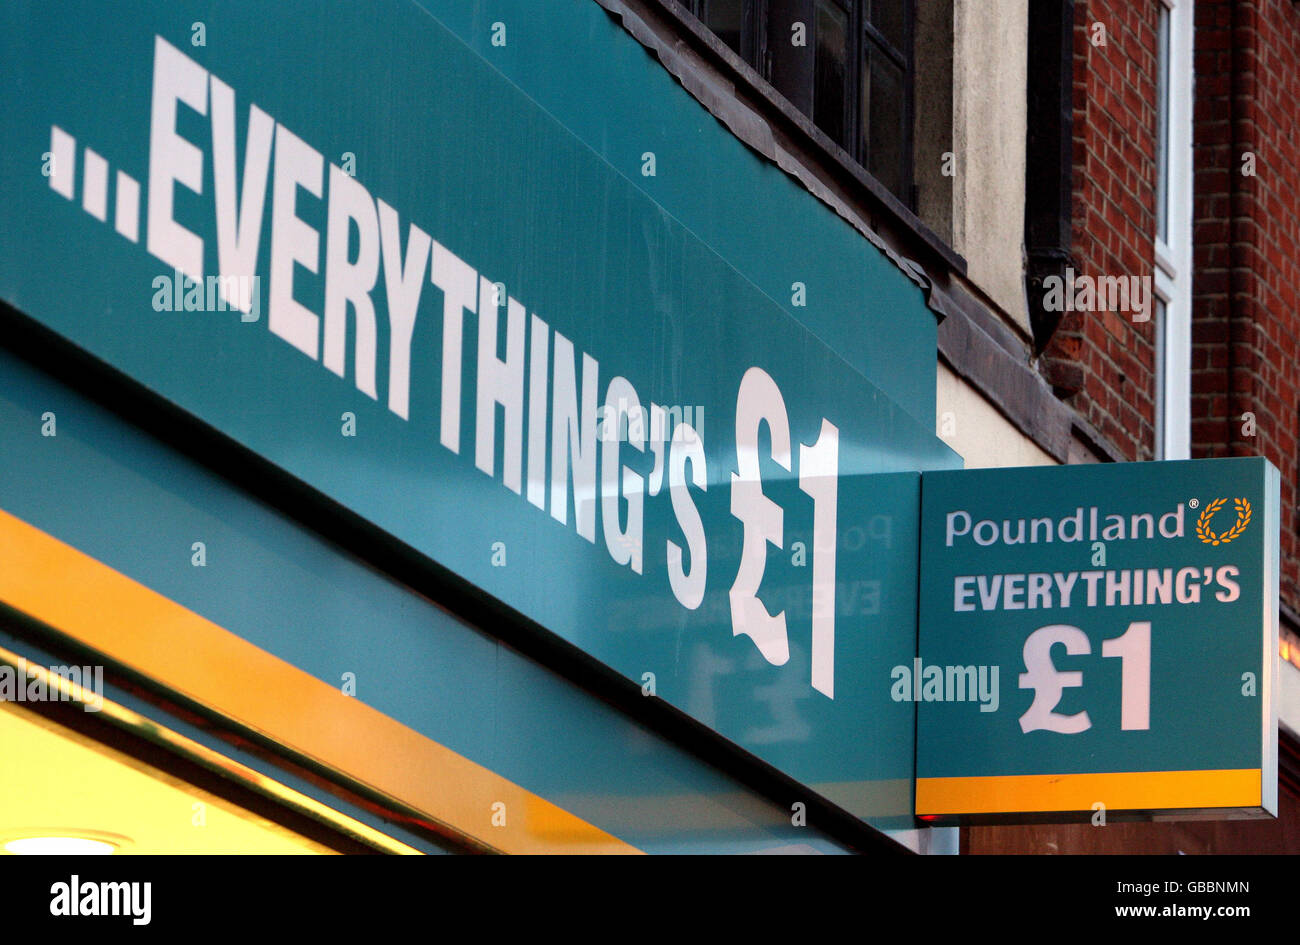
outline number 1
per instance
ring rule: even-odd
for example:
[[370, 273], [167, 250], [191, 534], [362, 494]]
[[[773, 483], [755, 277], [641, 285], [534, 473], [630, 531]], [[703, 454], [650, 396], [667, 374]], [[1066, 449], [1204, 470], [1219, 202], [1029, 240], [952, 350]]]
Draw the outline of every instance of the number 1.
[[817, 442], [811, 446], [800, 444], [799, 475], [800, 489], [812, 498], [814, 503], [812, 598], [811, 685], [829, 698], [834, 698], [834, 676], [838, 463], [838, 428], [823, 418]]
[[1150, 710], [1150, 621], [1135, 621], [1130, 624], [1126, 632], [1120, 637], [1104, 641], [1102, 645], [1102, 657], [1119, 657], [1121, 661], [1121, 730], [1148, 730]]

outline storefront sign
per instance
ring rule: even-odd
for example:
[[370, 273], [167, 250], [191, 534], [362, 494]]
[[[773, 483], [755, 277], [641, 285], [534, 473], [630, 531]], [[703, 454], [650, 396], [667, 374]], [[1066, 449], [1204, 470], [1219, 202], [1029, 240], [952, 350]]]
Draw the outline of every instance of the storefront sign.
[[0, 298], [556, 634], [861, 816], [908, 815], [913, 723], [892, 708], [876, 673], [914, 654], [919, 469], [950, 468], [959, 461], [935, 436], [817, 340], [732, 267], [429, 16], [407, 2], [290, 4], [269, 18], [254, 10], [224, 10], [219, 22], [193, 23], [165, 3], [87, 4], [72, 31], [21, 3], [4, 11], [0, 76], [24, 93], [0, 117], [6, 226], [0, 234]]
[[916, 659], [893, 670], [893, 699], [918, 704], [917, 814], [934, 819], [1076, 811], [1104, 824], [1107, 813], [1165, 811], [1276, 812], [1277, 723], [1274, 699], [1278, 648], [1279, 474], [1262, 458], [926, 473], [923, 480], [920, 648]]

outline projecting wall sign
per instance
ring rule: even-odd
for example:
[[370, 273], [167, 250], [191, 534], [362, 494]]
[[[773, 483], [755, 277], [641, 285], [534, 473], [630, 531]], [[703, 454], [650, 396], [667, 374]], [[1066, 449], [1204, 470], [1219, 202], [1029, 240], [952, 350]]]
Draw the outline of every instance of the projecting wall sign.
[[[33, 27], [43, 18], [22, 3], [5, 8], [0, 77], [26, 93], [0, 116], [6, 225], [0, 232], [0, 297], [641, 685], [865, 818], [910, 817], [912, 716], [896, 712], [876, 670], [914, 656], [919, 470], [957, 466], [949, 449], [426, 13], [403, 1], [315, 4], [272, 17], [230, 9], [198, 45], [168, 4], [133, 2], [78, 12], [76, 30]], [[910, 282], [897, 331], [934, 321]]]
[[1103, 824], [1106, 813], [1167, 811], [1276, 812], [1278, 610], [1279, 482], [1276, 470], [1261, 458], [925, 473], [923, 479], [920, 657], [894, 670], [894, 699], [918, 703], [917, 814], [942, 820], [1029, 813], [1082, 813]]

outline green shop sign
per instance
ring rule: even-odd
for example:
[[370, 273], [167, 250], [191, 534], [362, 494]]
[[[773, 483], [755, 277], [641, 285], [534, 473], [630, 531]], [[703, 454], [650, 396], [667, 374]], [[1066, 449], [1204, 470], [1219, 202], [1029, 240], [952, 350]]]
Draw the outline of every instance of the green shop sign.
[[[927, 428], [850, 366], [648, 195], [628, 171], [609, 164], [428, 13], [399, 0], [279, 4], [273, 17], [254, 4], [225, 5], [202, 25], [167, 4], [131, 0], [106, 6], [86, 3], [56, 19], [38, 3], [12, 3], [0, 15], [0, 75], [13, 94], [0, 120], [7, 147], [0, 156], [0, 298], [500, 601], [834, 801], [879, 824], [911, 822], [914, 718], [896, 710], [877, 670], [915, 657], [920, 469], [952, 468], [960, 461]], [[932, 338], [935, 323], [915, 285], [891, 268], [878, 288], [898, 334]], [[743, 176], [759, 162], [710, 121], [708, 131]], [[699, 106], [671, 82], [664, 88], [684, 110]], [[384, 648], [383, 627], [359, 646]]]
[[1108, 812], [1203, 811], [1276, 814], [1279, 484], [1277, 471], [1261, 457], [1212, 460], [926, 473], [923, 478], [920, 645], [916, 659], [893, 669], [893, 700], [918, 704], [917, 814], [934, 819], [974, 819], [998, 815], [1083, 813], [1102, 824]]

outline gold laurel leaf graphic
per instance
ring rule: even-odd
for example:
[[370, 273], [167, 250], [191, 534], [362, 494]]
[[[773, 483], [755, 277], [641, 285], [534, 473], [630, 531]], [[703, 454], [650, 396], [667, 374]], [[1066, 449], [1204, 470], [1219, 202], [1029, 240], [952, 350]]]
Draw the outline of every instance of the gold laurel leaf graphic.
[[1208, 527], [1214, 516], [1227, 502], [1227, 497], [1216, 499], [1207, 504], [1198, 518], [1195, 528], [1197, 536], [1202, 542], [1215, 546], [1228, 543], [1241, 535], [1249, 524], [1252, 516], [1251, 503], [1245, 498], [1234, 498], [1233, 502], [1236, 515], [1236, 520], [1233, 526], [1222, 533], [1217, 533]]

